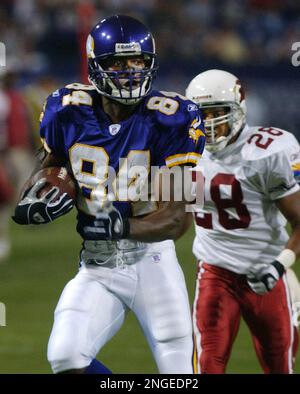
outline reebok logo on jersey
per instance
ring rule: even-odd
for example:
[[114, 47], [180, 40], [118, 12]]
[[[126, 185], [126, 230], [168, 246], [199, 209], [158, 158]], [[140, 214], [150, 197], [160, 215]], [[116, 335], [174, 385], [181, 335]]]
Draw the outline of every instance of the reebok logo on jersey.
[[198, 106], [195, 104], [189, 104], [187, 110], [188, 108], [188, 112], [193, 112], [198, 110]]

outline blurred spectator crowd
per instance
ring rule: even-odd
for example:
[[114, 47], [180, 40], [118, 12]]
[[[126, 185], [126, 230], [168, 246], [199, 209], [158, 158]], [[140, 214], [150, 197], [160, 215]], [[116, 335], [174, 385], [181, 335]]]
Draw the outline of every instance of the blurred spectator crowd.
[[86, 23], [90, 27], [95, 21], [115, 13], [129, 14], [143, 20], [151, 29], [156, 37], [160, 62], [168, 61], [170, 57], [184, 63], [198, 57], [203, 61], [212, 60], [231, 65], [250, 65], [254, 64], [271, 65], [289, 61], [291, 54], [291, 44], [300, 38], [300, 2], [293, 0], [222, 0], [63, 0], [1, 0], [0, 19], [0, 40], [6, 43], [9, 57], [12, 65], [34, 72], [49, 67], [60, 73], [76, 72], [78, 51], [76, 38]]

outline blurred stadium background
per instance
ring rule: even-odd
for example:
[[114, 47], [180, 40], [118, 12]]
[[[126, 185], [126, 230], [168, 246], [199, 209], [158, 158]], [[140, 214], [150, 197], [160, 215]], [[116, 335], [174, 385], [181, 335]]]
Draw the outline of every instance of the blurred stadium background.
[[[43, 102], [49, 93], [59, 87], [74, 81], [86, 82], [85, 60], [81, 60], [86, 34], [96, 21], [113, 14], [126, 14], [139, 18], [151, 29], [156, 40], [160, 66], [156, 88], [183, 93], [188, 81], [198, 73], [210, 68], [220, 68], [235, 73], [246, 86], [249, 124], [280, 127], [291, 131], [299, 140], [300, 110], [300, 69], [291, 65], [292, 43], [300, 41], [300, 3], [292, 0], [245, 0], [239, 1], [193, 0], [0, 0], [0, 41], [6, 45], [6, 67], [0, 67], [0, 166], [7, 168], [12, 191], [15, 195], [33, 163], [34, 151], [39, 147], [38, 130], [39, 115]], [[23, 228], [10, 223], [9, 234], [11, 245], [11, 254], [0, 262], [0, 301], [6, 305], [6, 327], [0, 327], [0, 373], [51, 373], [46, 358], [46, 348], [55, 306], [64, 284], [76, 274], [80, 241], [75, 231], [75, 217], [74, 213], [44, 228]], [[156, 369], [142, 334], [134, 318], [129, 316], [123, 328], [101, 353], [100, 359], [117, 373], [155, 373]], [[253, 352], [248, 330], [243, 324], [233, 351], [228, 373], [262, 373]], [[196, 264], [191, 252], [193, 229], [177, 243], [178, 255], [185, 273], [191, 299], [193, 295]], [[10, 213], [11, 208], [0, 206], [0, 236], [5, 237], [5, 219]], [[295, 371], [300, 372], [299, 361]]]

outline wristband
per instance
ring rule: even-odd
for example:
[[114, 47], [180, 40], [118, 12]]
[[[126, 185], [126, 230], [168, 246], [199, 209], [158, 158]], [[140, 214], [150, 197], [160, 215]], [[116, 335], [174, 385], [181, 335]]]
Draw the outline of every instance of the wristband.
[[296, 260], [296, 256], [295, 252], [290, 249], [285, 249], [277, 256], [276, 260], [282, 264], [285, 268], [286, 269], [290, 267], [294, 264]]

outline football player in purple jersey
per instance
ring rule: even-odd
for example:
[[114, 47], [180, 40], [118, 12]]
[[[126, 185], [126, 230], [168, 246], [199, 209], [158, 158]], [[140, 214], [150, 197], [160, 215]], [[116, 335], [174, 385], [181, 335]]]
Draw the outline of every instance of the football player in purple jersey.
[[[151, 167], [182, 170], [187, 166], [194, 166], [202, 154], [205, 140], [200, 112], [196, 105], [177, 93], [152, 90], [152, 84], [158, 68], [154, 40], [151, 33], [142, 23], [130, 17], [117, 15], [100, 21], [91, 31], [87, 40], [88, 65], [90, 85], [72, 84], [56, 91], [47, 100], [42, 116], [40, 133], [46, 154], [40, 166], [66, 166], [74, 176], [78, 189], [77, 204], [77, 230], [83, 239], [79, 272], [66, 286], [56, 307], [54, 323], [48, 346], [48, 358], [54, 373], [69, 372], [77, 373], [88, 372], [97, 354], [122, 326], [128, 311], [134, 311], [148, 342], [160, 373], [192, 373], [192, 328], [189, 303], [184, 277], [176, 256], [174, 241], [183, 234], [187, 227], [186, 200], [156, 201], [124, 196], [124, 188], [137, 193], [146, 184], [157, 181], [150, 178]], [[17, 205], [14, 218], [19, 224], [36, 224], [45, 223], [53, 219], [66, 213], [72, 208], [72, 202], [66, 194], [54, 202], [55, 189], [49, 192], [46, 198], [38, 199], [36, 187], [26, 192]], [[115, 197], [114, 203], [108, 202], [108, 184], [112, 185]], [[125, 163], [131, 175], [125, 185], [120, 181], [125, 171]], [[171, 180], [171, 197], [176, 186]], [[141, 168], [146, 176], [142, 184]]]

